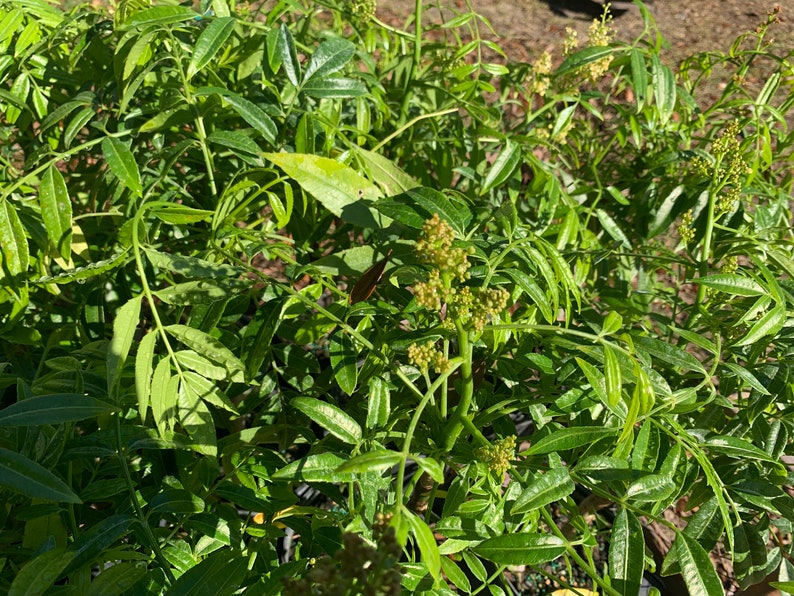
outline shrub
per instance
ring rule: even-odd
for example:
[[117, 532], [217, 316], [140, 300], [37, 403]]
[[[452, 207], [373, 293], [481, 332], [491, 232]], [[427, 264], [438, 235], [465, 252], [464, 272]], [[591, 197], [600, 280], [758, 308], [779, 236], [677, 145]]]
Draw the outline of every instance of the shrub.
[[[533, 64], [514, 63], [479, 33], [490, 25], [471, 10], [439, 25], [427, 24], [418, 1], [410, 30], [379, 22], [371, 2], [280, 2], [265, 11], [214, 0], [199, 8], [123, 0], [112, 14], [81, 4], [65, 12], [37, 0], [0, 1], [2, 190], [0, 209], [3, 408], [0, 412], [0, 483], [4, 496], [1, 580], [10, 593], [43, 593], [52, 587], [80, 594], [372, 593], [506, 593], [526, 569], [568, 587], [578, 572], [605, 594], [638, 594], [644, 569], [681, 577], [692, 594], [721, 594], [730, 581], [749, 587], [777, 571], [783, 589], [791, 589], [789, 472], [791, 241], [791, 53], [781, 55], [765, 41], [776, 15], [724, 53], [692, 56], [676, 74], [662, 61], [650, 13], [645, 34], [632, 45], [612, 41], [609, 18], [595, 22], [585, 48], [568, 39], [558, 56], [540, 55]], [[720, 67], [732, 72], [721, 98], [704, 106], [699, 90]], [[645, 542], [664, 525], [673, 544], [654, 561]], [[727, 552], [734, 575], [719, 577], [708, 553]], [[551, 571], [554, 560], [565, 562], [566, 574]], [[680, 527], [664, 514], [683, 511]]]

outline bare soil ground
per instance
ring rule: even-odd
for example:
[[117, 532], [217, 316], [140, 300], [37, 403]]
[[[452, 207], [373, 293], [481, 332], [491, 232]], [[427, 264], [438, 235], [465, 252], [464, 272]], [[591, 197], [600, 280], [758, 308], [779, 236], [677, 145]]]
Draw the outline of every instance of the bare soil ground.
[[[763, 21], [777, 3], [782, 6], [781, 23], [771, 30], [782, 55], [794, 48], [794, 3], [789, 0], [656, 0], [647, 4], [656, 20], [660, 33], [670, 43], [664, 54], [669, 64], [676, 64], [685, 57], [697, 52], [712, 50], [727, 51], [735, 38], [741, 33], [753, 30]], [[496, 40], [506, 51], [512, 60], [530, 60], [544, 50], [552, 51], [560, 47], [567, 26], [578, 30], [580, 39], [586, 39], [587, 27], [603, 10], [603, 4], [594, 0], [470, 0], [472, 8], [490, 21], [497, 35]], [[644, 28], [639, 11], [629, 0], [617, 0], [612, 3], [618, 40], [629, 42], [639, 36]], [[414, 0], [393, 0], [379, 3], [378, 14], [383, 20], [404, 19], [413, 12]], [[463, 0], [439, 0], [424, 3], [432, 18], [443, 15], [446, 20], [468, 10]]]

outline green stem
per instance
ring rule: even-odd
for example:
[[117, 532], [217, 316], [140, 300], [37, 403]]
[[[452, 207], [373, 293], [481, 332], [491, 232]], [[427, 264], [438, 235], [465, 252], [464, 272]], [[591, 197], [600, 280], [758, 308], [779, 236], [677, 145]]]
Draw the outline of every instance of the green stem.
[[132, 505], [138, 518], [150, 547], [154, 554], [156, 559], [172, 585], [176, 580], [172, 572], [169, 564], [163, 555], [158, 542], [148, 523], [145, 515], [139, 504], [134, 483], [133, 482], [126, 456], [126, 451], [122, 443], [121, 420], [119, 415], [115, 415], [116, 423], [116, 435], [118, 459], [121, 467], [126, 485], [130, 495]]
[[[183, 82], [184, 94], [187, 103], [191, 108], [194, 114], [194, 118], [204, 160], [210, 189], [213, 199], [217, 196], [217, 188], [214, 175], [215, 169], [213, 159], [207, 143], [207, 135], [203, 117], [195, 103], [189, 80], [180, 60], [176, 60], [177, 69]], [[178, 43], [175, 47], [180, 47]]]
[[460, 400], [448, 422], [445, 434], [446, 438], [444, 448], [446, 452], [451, 451], [464, 426], [463, 419], [467, 417], [471, 406], [474, 391], [473, 384], [472, 347], [469, 337], [468, 332], [460, 321], [456, 320], [455, 323], [457, 334], [459, 353], [461, 360], [461, 379]]
[[439, 111], [418, 116], [400, 127], [381, 141], [370, 150], [373, 152], [377, 152], [385, 145], [393, 139], [401, 134], [410, 127], [424, 119], [441, 116], [458, 111], [458, 107], [454, 107]]
[[[708, 275], [715, 221], [716, 201], [717, 193], [712, 186], [709, 192], [706, 227], [704, 235], [699, 265], [699, 277], [705, 277]], [[698, 290], [695, 307], [697, 312], [705, 299], [707, 288], [704, 284], [700, 284]]]
[[593, 581], [596, 584], [603, 590], [604, 594], [611, 596], [622, 596], [619, 592], [604, 582], [599, 573], [586, 561], [578, 554], [572, 544], [570, 544], [546, 508], [541, 506], [540, 511], [547, 525], [553, 533], [563, 540], [568, 544], [566, 552], [580, 567], [586, 571]]
[[395, 505], [404, 505], [403, 500], [403, 490], [405, 475], [405, 470], [407, 459], [410, 454], [410, 447], [414, 433], [421, 417], [421, 415], [428, 402], [433, 398], [433, 391], [429, 390], [424, 396], [415, 410], [405, 434], [403, 444], [403, 448], [401, 453], [402, 457], [399, 465], [397, 477]]

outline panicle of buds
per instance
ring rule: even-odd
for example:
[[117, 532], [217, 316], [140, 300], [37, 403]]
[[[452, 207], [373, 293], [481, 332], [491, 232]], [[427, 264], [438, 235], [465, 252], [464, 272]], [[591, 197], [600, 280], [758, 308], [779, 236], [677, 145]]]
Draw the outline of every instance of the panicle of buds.
[[[439, 313], [446, 304], [447, 314], [442, 325], [452, 328], [457, 320], [477, 332], [481, 332], [490, 318], [497, 316], [506, 308], [510, 293], [501, 288], [472, 288], [468, 286], [455, 287], [458, 283], [466, 281], [469, 277], [470, 262], [468, 257], [474, 253], [473, 247], [454, 247], [455, 233], [451, 226], [435, 213], [431, 218], [424, 223], [422, 235], [416, 245], [415, 250], [420, 259], [430, 264], [431, 268], [425, 281], [417, 282], [414, 286], [414, 292], [418, 305]], [[426, 347], [417, 347], [413, 352], [416, 365], [426, 369], [431, 365], [438, 370], [440, 361], [428, 359], [428, 353], [417, 351]]]
[[488, 446], [478, 448], [475, 452], [475, 456], [489, 467], [490, 470], [500, 475], [507, 471], [514, 457], [516, 446], [516, 436], [510, 435]]

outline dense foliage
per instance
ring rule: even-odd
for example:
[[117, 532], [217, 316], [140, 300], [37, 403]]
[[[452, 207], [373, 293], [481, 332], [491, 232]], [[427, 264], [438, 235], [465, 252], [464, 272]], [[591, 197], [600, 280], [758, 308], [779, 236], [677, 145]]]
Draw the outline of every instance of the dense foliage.
[[[379, 21], [369, 0], [281, 1], [258, 10], [222, 0], [204, 1], [198, 10], [173, 2], [119, 1], [111, 14], [82, 3], [68, 12], [39, 0], [0, 0], [0, 280], [3, 402], [0, 411], [0, 587], [12, 594], [286, 594], [509, 593], [526, 588], [525, 575], [546, 576], [565, 587], [582, 575], [603, 595], [638, 594], [644, 570], [683, 579], [692, 594], [721, 594], [730, 581], [749, 587], [777, 571], [782, 588], [793, 592], [791, 458], [794, 243], [791, 235], [793, 56], [766, 40], [776, 14], [725, 51], [692, 56], [676, 73], [665, 63], [650, 13], [645, 34], [630, 45], [614, 41], [609, 18], [596, 21], [581, 44], [571, 33], [556, 55], [538, 54], [532, 64], [515, 63], [482, 34], [490, 25], [469, 9], [435, 25], [426, 21], [421, 0], [405, 30]], [[662, 528], [675, 540], [667, 552], [646, 550], [646, 538]], [[716, 73], [728, 74], [720, 99], [705, 105], [701, 89], [713, 89]], [[719, 575], [708, 553], [722, 553]]]

